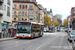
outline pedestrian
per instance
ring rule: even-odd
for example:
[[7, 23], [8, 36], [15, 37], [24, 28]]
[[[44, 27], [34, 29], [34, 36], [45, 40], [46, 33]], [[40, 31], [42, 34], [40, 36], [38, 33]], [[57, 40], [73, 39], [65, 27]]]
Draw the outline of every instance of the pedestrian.
[[13, 27], [11, 30], [11, 37], [13, 37]]
[[15, 36], [15, 30], [13, 33], [13, 36]]

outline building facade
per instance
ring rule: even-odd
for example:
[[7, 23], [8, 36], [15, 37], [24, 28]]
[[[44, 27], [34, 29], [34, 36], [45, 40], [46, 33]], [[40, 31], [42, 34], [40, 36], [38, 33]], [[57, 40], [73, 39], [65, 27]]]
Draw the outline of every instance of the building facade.
[[24, 21], [25, 22], [35, 22], [39, 23], [40, 21], [39, 22], [40, 18], [39, 8], [36, 1], [37, 0], [13, 0], [13, 10], [12, 15], [13, 13], [12, 17], [13, 16], [12, 20], [13, 24], [12, 23], [13, 27], [18, 21], [20, 22]]
[[71, 10], [71, 14], [72, 26], [72, 30], [75, 30], [75, 7], [72, 7]]
[[9, 23], [13, 22], [12, 21], [12, 12], [11, 14], [12, 10], [12, 0], [0, 0], [0, 32], [2, 32], [2, 34], [6, 34], [8, 31], [8, 29]]
[[54, 21], [52, 20], [53, 16], [52, 9], [49, 10], [51, 11], [47, 11], [48, 16], [51, 18], [51, 21]]
[[46, 12], [44, 10], [43, 6], [40, 4], [38, 4], [38, 6], [40, 9], [39, 13], [40, 11], [40, 23], [43, 23], [44, 25], [44, 23], [43, 19]]

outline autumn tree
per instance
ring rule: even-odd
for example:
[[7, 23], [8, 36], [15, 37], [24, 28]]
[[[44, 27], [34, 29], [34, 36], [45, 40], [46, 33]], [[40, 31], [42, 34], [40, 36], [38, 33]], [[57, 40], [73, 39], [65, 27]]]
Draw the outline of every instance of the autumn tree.
[[58, 26], [59, 24], [59, 22], [58, 21], [54, 21], [53, 26]]
[[51, 26], [52, 21], [51, 23], [51, 19], [47, 14], [45, 15], [44, 16], [44, 24], [49, 26], [50, 24]]
[[58, 24], [62, 24], [62, 20], [58, 18], [57, 21], [60, 23]]
[[65, 19], [63, 25], [66, 26], [67, 26], [68, 22], [67, 23], [67, 19]]

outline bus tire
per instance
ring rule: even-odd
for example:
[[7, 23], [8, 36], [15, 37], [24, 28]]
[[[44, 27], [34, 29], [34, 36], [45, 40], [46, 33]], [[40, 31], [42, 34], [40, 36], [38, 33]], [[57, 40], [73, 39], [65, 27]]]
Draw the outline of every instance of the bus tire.
[[33, 38], [35, 38], [35, 34], [33, 34]]

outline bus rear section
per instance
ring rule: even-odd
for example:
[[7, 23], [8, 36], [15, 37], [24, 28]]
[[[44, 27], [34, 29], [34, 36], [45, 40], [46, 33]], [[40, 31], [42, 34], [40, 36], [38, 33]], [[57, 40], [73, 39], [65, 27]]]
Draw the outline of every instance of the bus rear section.
[[60, 32], [60, 27], [57, 27], [57, 32]]
[[50, 33], [55, 32], [55, 27], [49, 27], [49, 32], [52, 32]]
[[38, 37], [43, 35], [43, 32], [41, 30], [41, 25], [36, 23], [26, 22], [18, 22], [17, 31], [16, 37], [19, 38], [31, 38]]

